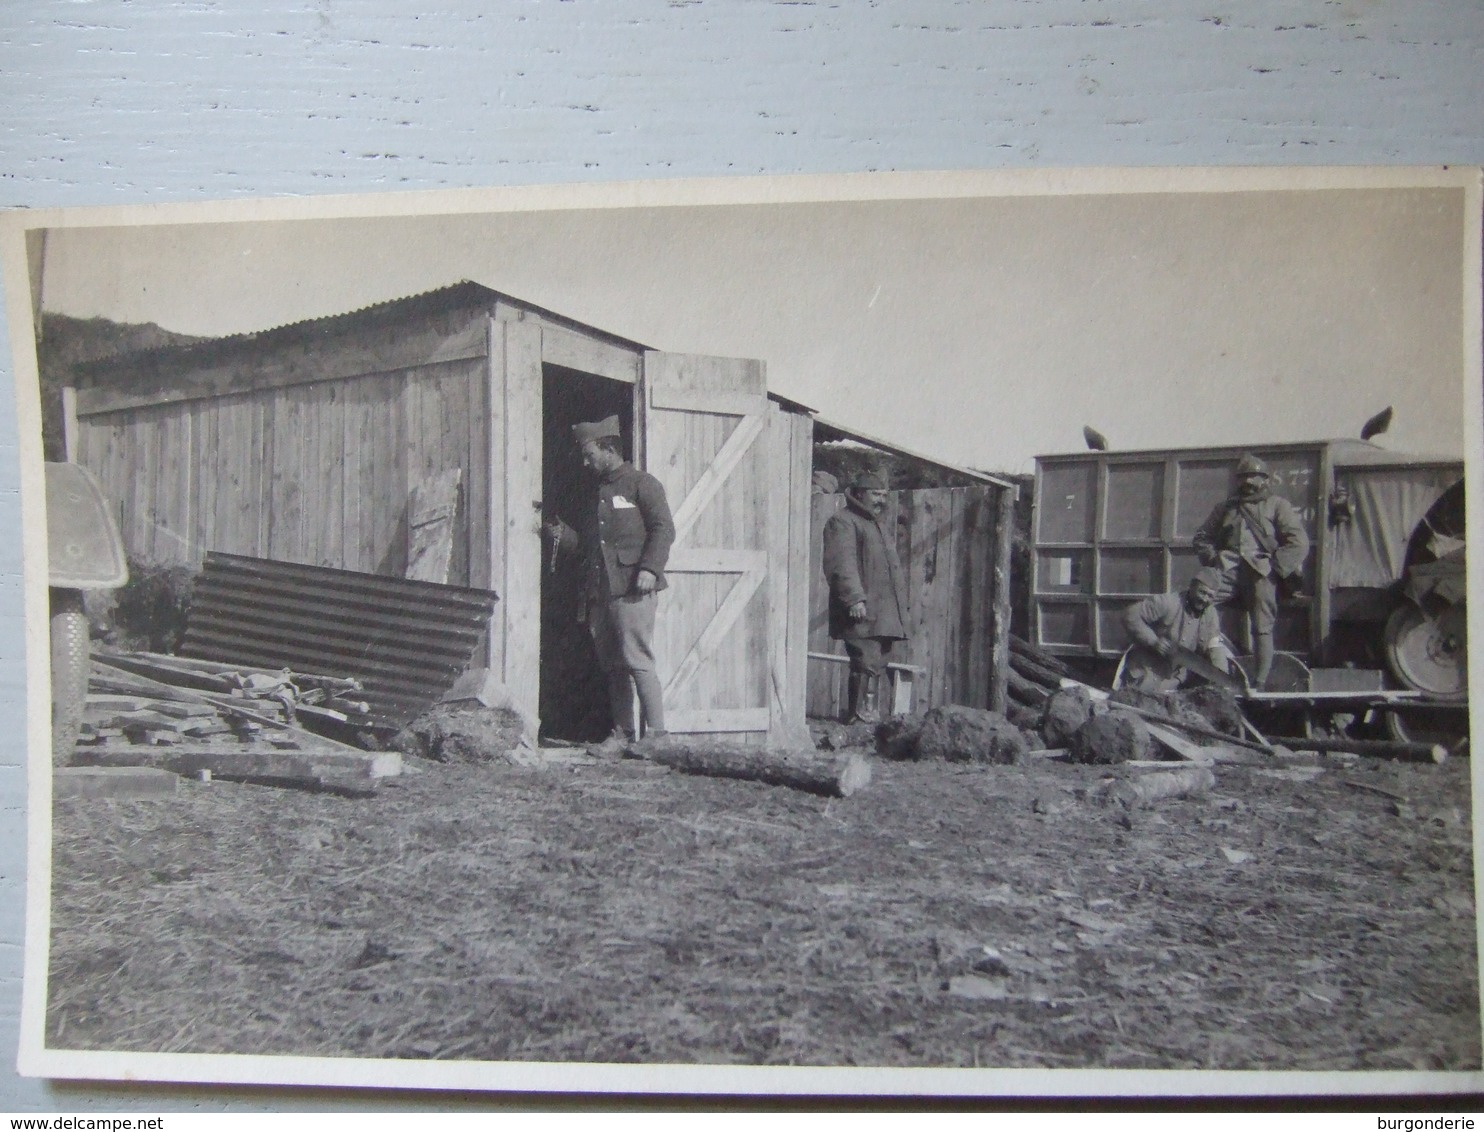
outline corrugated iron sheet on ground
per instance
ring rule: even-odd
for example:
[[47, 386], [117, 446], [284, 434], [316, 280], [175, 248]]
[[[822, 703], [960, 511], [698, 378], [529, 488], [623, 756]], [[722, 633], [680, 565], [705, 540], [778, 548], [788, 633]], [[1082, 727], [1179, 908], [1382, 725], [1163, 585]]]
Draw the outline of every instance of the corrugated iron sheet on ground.
[[194, 590], [187, 632], [178, 652], [185, 657], [263, 667], [287, 667], [314, 674], [357, 677], [364, 684], [369, 723], [401, 727], [437, 701], [471, 663], [483, 639], [498, 596], [489, 591], [212, 552], [208, 554]]

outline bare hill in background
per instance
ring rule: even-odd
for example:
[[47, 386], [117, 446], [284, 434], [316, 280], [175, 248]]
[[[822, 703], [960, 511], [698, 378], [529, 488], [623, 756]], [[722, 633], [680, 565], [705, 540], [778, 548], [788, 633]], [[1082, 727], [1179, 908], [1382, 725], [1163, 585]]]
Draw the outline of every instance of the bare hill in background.
[[61, 388], [73, 381], [72, 370], [76, 365], [110, 357], [165, 347], [197, 343], [206, 339], [169, 331], [153, 323], [137, 324], [120, 323], [104, 318], [81, 318], [55, 313], [44, 313], [37, 329], [37, 352], [40, 381], [45, 455], [46, 460], [63, 460]]

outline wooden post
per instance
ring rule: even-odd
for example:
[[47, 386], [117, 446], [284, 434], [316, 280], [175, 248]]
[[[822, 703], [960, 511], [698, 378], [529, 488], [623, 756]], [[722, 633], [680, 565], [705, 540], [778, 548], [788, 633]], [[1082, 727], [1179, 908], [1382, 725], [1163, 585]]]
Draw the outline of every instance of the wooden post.
[[1003, 713], [1007, 706], [1007, 684], [1009, 664], [1009, 645], [1011, 610], [1011, 554], [1013, 542], [1014, 512], [1017, 489], [1002, 486], [999, 491], [995, 532], [993, 583], [993, 640], [991, 658], [990, 705], [992, 710]]
[[544, 543], [539, 532], [543, 456], [541, 326], [532, 320], [504, 323], [504, 468], [505, 490], [504, 542], [504, 588], [498, 608], [504, 610], [504, 684], [532, 737], [539, 728], [540, 626], [539, 604]]
[[74, 386], [68, 385], [62, 388], [61, 392], [63, 416], [64, 461], [71, 463], [78, 462], [79, 452], [79, 442], [77, 408], [77, 391]]
[[[505, 479], [505, 401], [504, 384], [507, 379], [505, 359], [503, 323], [491, 315], [487, 324], [487, 354], [485, 374], [485, 452], [488, 484], [486, 522], [487, 543], [482, 551], [488, 556], [487, 587], [504, 589], [505, 573], [503, 564], [507, 494]], [[509, 593], [499, 593], [500, 600], [491, 616], [487, 629], [485, 666], [504, 679], [505, 633], [505, 604], [509, 599]]]
[[1330, 569], [1330, 545], [1333, 535], [1329, 521], [1329, 500], [1335, 484], [1332, 447], [1326, 443], [1319, 451], [1319, 482], [1316, 494], [1315, 527], [1311, 550], [1313, 557], [1313, 588], [1310, 612], [1311, 667], [1330, 664], [1330, 627], [1332, 612]]

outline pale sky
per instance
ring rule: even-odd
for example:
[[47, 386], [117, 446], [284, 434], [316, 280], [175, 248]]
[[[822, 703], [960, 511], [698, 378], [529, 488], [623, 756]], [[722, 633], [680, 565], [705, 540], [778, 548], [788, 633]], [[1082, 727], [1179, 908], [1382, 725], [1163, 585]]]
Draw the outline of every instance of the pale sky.
[[190, 334], [238, 333], [338, 313], [469, 279], [661, 350], [763, 358], [772, 390], [816, 408], [824, 418], [958, 464], [995, 471], [1028, 472], [1035, 455], [1082, 450], [1085, 422], [1106, 433], [1115, 449], [1284, 442], [1356, 435], [1367, 416], [1393, 404], [1395, 421], [1382, 443], [1398, 451], [1462, 454], [1464, 192], [1456, 189], [1356, 189], [1273, 192], [1055, 196], [558, 211], [52, 230], [47, 243], [43, 299], [46, 310], [159, 325]]

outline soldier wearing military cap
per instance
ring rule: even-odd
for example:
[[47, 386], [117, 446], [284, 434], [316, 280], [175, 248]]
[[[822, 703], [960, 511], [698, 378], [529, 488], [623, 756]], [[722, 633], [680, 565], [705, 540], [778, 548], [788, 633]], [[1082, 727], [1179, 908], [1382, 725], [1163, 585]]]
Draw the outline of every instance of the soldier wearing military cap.
[[1124, 663], [1123, 686], [1153, 693], [1173, 691], [1187, 679], [1190, 653], [1205, 657], [1218, 671], [1229, 672], [1231, 655], [1222, 635], [1215, 600], [1223, 579], [1215, 567], [1198, 568], [1186, 590], [1151, 596], [1130, 606], [1125, 615], [1125, 625], [1132, 643]]
[[1299, 590], [1309, 547], [1309, 538], [1291, 502], [1271, 492], [1271, 479], [1267, 465], [1252, 453], [1243, 456], [1235, 469], [1236, 492], [1213, 511], [1194, 536], [1193, 544], [1202, 563], [1221, 570], [1221, 599], [1235, 599], [1247, 617], [1256, 665], [1252, 680], [1258, 689], [1265, 686], [1273, 665], [1274, 635], [1280, 589], [1291, 595]]
[[578, 423], [571, 429], [583, 464], [597, 481], [595, 493], [576, 530], [555, 518], [545, 524], [547, 535], [563, 550], [580, 550], [584, 556], [584, 580], [578, 614], [588, 625], [606, 681], [615, 728], [600, 749], [611, 754], [639, 733], [633, 710], [633, 694], [637, 691], [645, 732], [651, 736], [665, 731], [661, 685], [656, 674], [653, 641], [658, 592], [666, 588], [664, 572], [675, 531], [664, 487], [653, 477], [624, 460], [618, 417], [611, 416], [600, 421]]
[[844, 643], [850, 662], [846, 722], [873, 722], [879, 719], [879, 684], [896, 642], [905, 640], [907, 616], [903, 573], [895, 547], [895, 534], [882, 523], [887, 497], [885, 477], [873, 472], [858, 473], [846, 492], [846, 507], [830, 518], [823, 531], [823, 569], [829, 585], [829, 636]]

